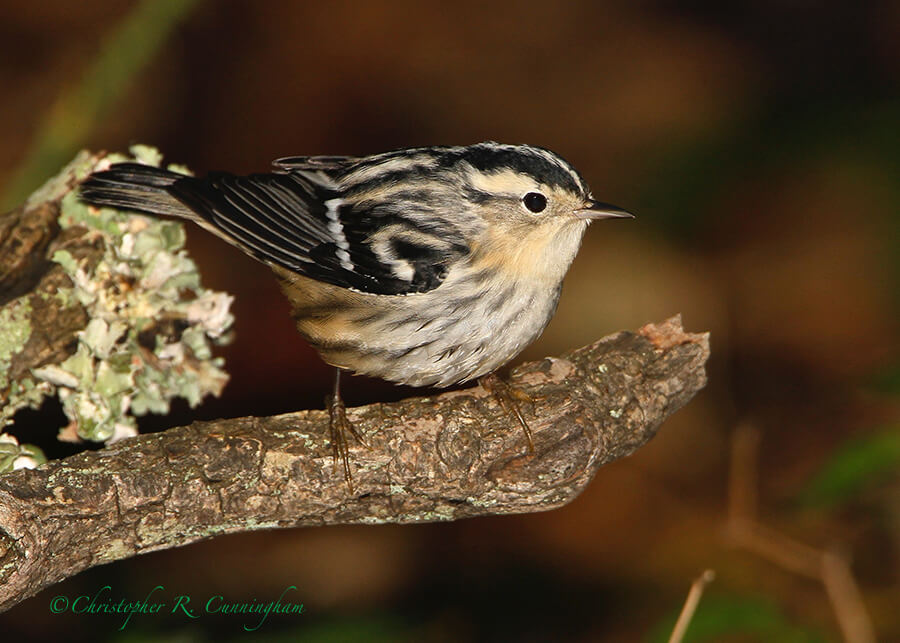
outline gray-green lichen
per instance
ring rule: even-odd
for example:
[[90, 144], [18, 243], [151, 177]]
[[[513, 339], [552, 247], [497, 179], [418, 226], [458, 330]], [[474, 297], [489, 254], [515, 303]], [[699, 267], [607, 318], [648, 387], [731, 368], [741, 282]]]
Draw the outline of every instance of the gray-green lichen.
[[0, 472], [10, 471], [25, 468], [33, 468], [47, 461], [43, 453], [39, 448], [32, 445], [20, 445], [14, 436], [4, 433], [0, 433]]
[[[61, 198], [60, 227], [84, 226], [103, 239], [104, 254], [92, 268], [61, 249], [51, 257], [70, 277], [74, 287], [56, 292], [59, 301], [76, 300], [86, 309], [90, 322], [78, 335], [77, 349], [66, 360], [31, 370], [35, 380], [14, 382], [7, 406], [0, 411], [0, 427], [9, 423], [16, 409], [39, 404], [43, 397], [57, 391], [70, 424], [59, 435], [66, 440], [112, 441], [137, 434], [135, 415], [168, 412], [170, 400], [179, 395], [195, 406], [208, 394], [218, 395], [227, 381], [222, 358], [212, 357], [212, 345], [226, 343], [232, 322], [230, 295], [202, 288], [196, 266], [184, 251], [185, 233], [182, 223], [85, 205], [71, 189], [72, 177], [79, 179], [114, 162], [131, 160], [159, 166], [161, 154], [148, 146], [132, 146], [132, 157], [111, 154], [98, 163], [88, 162], [89, 156], [81, 153], [59, 177], [47, 182], [29, 201]], [[0, 382], [6, 378], [10, 356], [22, 348], [30, 333], [26, 296], [0, 310]]]
[[31, 308], [27, 298], [19, 298], [0, 310], [0, 388], [8, 385], [8, 373], [12, 357], [23, 349], [31, 333], [31, 322], [30, 318]]

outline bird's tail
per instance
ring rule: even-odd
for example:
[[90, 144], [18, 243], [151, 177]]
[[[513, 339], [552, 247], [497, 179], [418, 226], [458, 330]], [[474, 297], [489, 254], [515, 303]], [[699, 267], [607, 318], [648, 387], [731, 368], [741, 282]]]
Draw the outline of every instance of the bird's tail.
[[89, 204], [136, 211], [155, 215], [172, 216], [193, 219], [197, 218], [193, 212], [171, 194], [169, 190], [175, 183], [189, 177], [161, 168], [135, 163], [119, 163], [113, 165], [107, 170], [92, 174], [80, 185], [80, 198]]

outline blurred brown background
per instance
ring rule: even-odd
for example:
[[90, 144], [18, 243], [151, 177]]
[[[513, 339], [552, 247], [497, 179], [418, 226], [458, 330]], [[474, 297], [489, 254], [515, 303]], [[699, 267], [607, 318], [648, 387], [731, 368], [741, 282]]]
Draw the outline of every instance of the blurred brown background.
[[[9, 207], [83, 147], [123, 151], [133, 141], [151, 144], [195, 170], [262, 171], [274, 157], [295, 154], [366, 154], [399, 147], [498, 140], [548, 146], [578, 166], [598, 197], [638, 213], [635, 221], [594, 224], [567, 279], [558, 313], [544, 335], [520, 359], [538, 358], [681, 312], [688, 330], [713, 332], [709, 387], [634, 457], [605, 468], [575, 503], [551, 513], [430, 525], [308, 529], [234, 536], [95, 569], [41, 593], [0, 618], [15, 640], [229, 640], [247, 636], [237, 618], [135, 617], [123, 633], [118, 616], [51, 615], [50, 597], [96, 592], [103, 584], [136, 601], [160, 583], [168, 594], [270, 600], [293, 583], [308, 612], [301, 617], [270, 618], [252, 640], [664, 641], [693, 578], [707, 566], [719, 574], [702, 601], [689, 640], [841, 641], [841, 630], [822, 584], [735, 544], [725, 531], [731, 446], [736, 426], [753, 426], [759, 439], [759, 468], [760, 519], [774, 529], [816, 549], [835, 547], [849, 559], [878, 640], [900, 640], [900, 252], [900, 4], [888, 2], [546, 2], [135, 2], [46, 0], [38, 3], [0, 2], [0, 192]], [[202, 418], [268, 414], [321, 406], [330, 372], [296, 333], [269, 269], [194, 227], [188, 243], [208, 286], [235, 294], [236, 340], [221, 352], [232, 377], [223, 397], [192, 411], [180, 404], [169, 417], [142, 419], [142, 430], [157, 430]], [[39, 413], [24, 413], [13, 432], [58, 457], [72, 451], [53, 442], [62, 414], [50, 404]], [[414, 391], [354, 377], [343, 388], [349, 404], [396, 399]], [[145, 47], [137, 62], [108, 55], [129, 19], [131, 28], [123, 51]]]

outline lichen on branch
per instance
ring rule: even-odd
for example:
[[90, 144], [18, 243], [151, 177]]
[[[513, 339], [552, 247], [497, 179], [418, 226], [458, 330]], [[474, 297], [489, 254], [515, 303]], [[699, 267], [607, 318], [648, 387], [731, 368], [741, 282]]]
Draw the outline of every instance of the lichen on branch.
[[[131, 147], [131, 156], [81, 154], [30, 198], [23, 207], [4, 215], [0, 221], [0, 427], [10, 424], [19, 409], [39, 406], [47, 396], [58, 394], [69, 423], [60, 433], [60, 439], [108, 442], [137, 434], [135, 416], [168, 412], [171, 399], [182, 396], [194, 407], [208, 394], [218, 395], [227, 381], [222, 358], [213, 356], [213, 346], [227, 342], [233, 318], [230, 312], [231, 295], [203, 288], [197, 268], [184, 249], [185, 235], [182, 223], [104, 208], [89, 207], [78, 200], [76, 186], [85, 176], [114, 162], [130, 160], [158, 166], [162, 157], [154, 148], [138, 145]], [[16, 466], [29, 466], [28, 460], [14, 459]], [[22, 282], [31, 280], [31, 287], [22, 292]]]

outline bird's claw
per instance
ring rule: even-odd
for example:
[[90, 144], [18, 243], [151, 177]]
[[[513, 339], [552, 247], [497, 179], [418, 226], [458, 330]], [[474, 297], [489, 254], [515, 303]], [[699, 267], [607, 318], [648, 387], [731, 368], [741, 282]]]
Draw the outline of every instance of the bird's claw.
[[368, 446], [360, 434], [347, 418], [345, 404], [339, 395], [328, 395], [325, 402], [329, 412], [329, 431], [333, 461], [333, 470], [337, 469], [339, 460], [343, 470], [343, 477], [351, 493], [353, 492], [353, 479], [349, 461], [349, 451], [348, 434], [353, 436], [361, 445]]
[[528, 453], [532, 455], [535, 451], [532, 431], [525, 419], [517, 402], [533, 403], [534, 399], [524, 391], [511, 386], [495, 374], [491, 373], [478, 379], [479, 384], [493, 395], [503, 409], [517, 420], [524, 432], [528, 447]]

